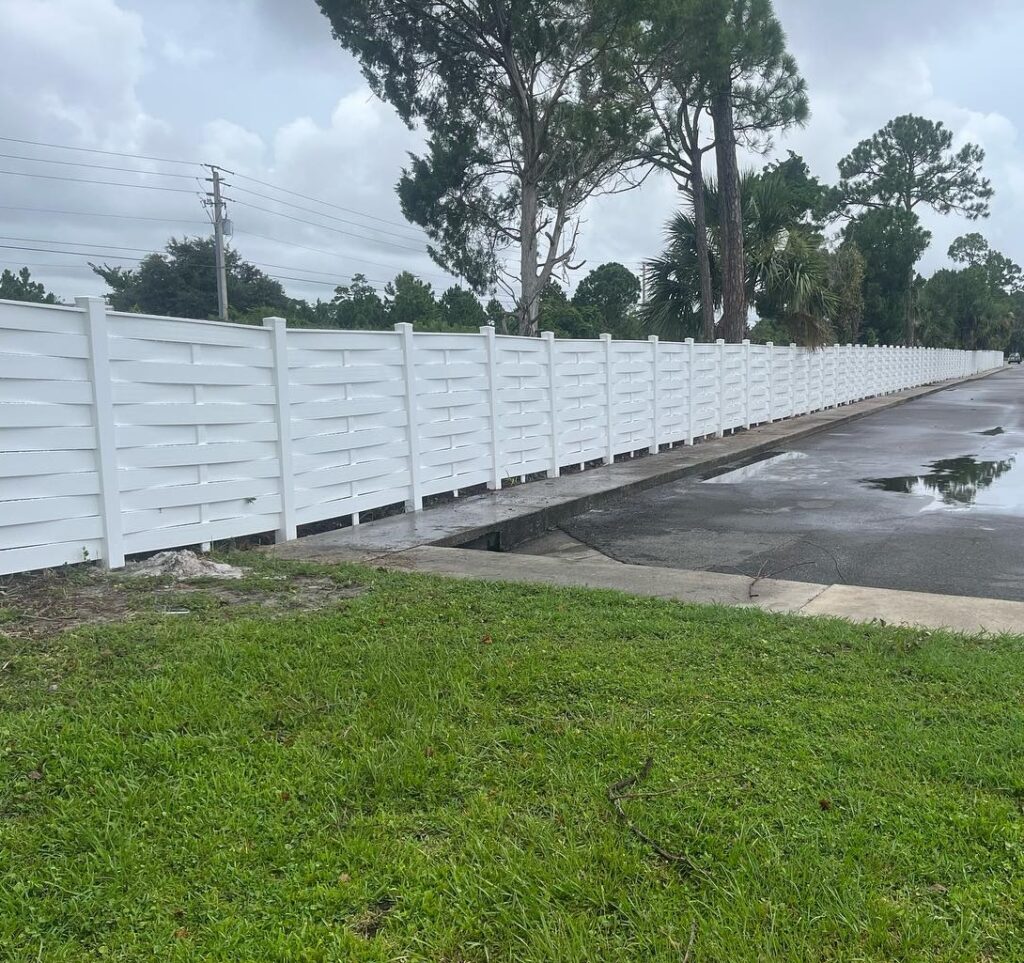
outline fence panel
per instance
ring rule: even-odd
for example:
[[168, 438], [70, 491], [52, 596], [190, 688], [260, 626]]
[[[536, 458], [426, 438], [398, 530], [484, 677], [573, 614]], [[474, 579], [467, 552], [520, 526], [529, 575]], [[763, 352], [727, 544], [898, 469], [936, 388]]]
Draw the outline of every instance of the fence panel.
[[0, 302], [0, 574], [96, 558], [116, 567], [129, 554], [265, 532], [293, 538], [298, 525], [349, 517], [398, 503], [417, 510], [428, 496], [483, 485], [496, 490], [506, 478], [558, 473], [562, 468], [694, 440], [883, 393], [996, 368], [1003, 364], [1001, 353], [847, 345], [811, 351], [791, 346], [684, 343], [503, 337], [486, 327], [478, 334], [421, 334], [402, 324], [394, 332], [287, 330], [279, 318], [259, 327], [108, 312], [95, 297], [69, 307]]

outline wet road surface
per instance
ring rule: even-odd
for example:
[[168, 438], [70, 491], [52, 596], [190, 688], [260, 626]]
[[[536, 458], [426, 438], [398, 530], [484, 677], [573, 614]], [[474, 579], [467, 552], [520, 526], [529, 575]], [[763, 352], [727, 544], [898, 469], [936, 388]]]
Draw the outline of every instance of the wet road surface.
[[[731, 467], [715, 477], [688, 479], [640, 494], [612, 508], [588, 512], [562, 527], [573, 537], [621, 562], [824, 583], [839, 583], [930, 592], [1024, 600], [1024, 369], [1017, 368], [925, 398], [784, 448], [749, 465]], [[545, 553], [542, 540], [534, 554]]]

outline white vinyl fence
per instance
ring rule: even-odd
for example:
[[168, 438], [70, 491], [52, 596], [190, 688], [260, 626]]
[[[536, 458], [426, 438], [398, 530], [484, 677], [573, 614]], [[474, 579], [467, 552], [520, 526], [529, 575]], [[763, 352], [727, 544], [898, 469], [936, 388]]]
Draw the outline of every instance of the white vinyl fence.
[[482, 485], [497, 489], [506, 478], [543, 473], [679, 443], [1003, 366], [1001, 353], [883, 347], [838, 346], [816, 351], [791, 347], [663, 342], [504, 337], [484, 328], [480, 334], [419, 334], [406, 324], [390, 332], [286, 330], [282, 319], [268, 319], [262, 327], [108, 312], [101, 299], [82, 298], [74, 308], [0, 301], [0, 575], [96, 558], [118, 568], [126, 555], [272, 531], [293, 539], [298, 526], [402, 503], [415, 511], [427, 496]]

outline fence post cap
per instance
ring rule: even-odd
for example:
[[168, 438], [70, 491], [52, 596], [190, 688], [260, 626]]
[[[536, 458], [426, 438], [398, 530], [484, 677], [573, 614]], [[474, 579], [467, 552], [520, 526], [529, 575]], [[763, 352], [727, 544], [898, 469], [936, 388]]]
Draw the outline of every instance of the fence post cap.
[[394, 330], [397, 332], [412, 331], [414, 327], [412, 323], [406, 322], [400, 322], [394, 324]]
[[74, 299], [76, 306], [83, 307], [91, 303], [100, 302], [106, 306], [106, 301], [104, 297], [96, 295], [89, 295], [85, 296], [76, 296]]
[[718, 345], [725, 345], [725, 340], [721, 338], [718, 339], [714, 342]]
[[658, 335], [650, 335], [648, 338], [649, 342], [655, 343], [659, 342], [660, 339]]
[[790, 342], [789, 347], [792, 348], [796, 348], [797, 346], [798, 345], [794, 342]]
[[479, 333], [485, 335], [493, 335], [496, 333], [493, 325], [487, 324], [479, 327]]
[[598, 338], [603, 341], [611, 341], [613, 336], [609, 333], [601, 333]]
[[775, 345], [773, 341], [770, 341], [766, 342], [765, 347], [769, 348], [773, 348]]
[[689, 345], [693, 345], [695, 343], [695, 339], [691, 337], [689, 337], [685, 339], [684, 343]]
[[262, 323], [263, 327], [270, 329], [273, 329], [286, 327], [286, 319], [274, 316], [275, 317], [267, 317], [263, 318]]
[[552, 340], [556, 337], [553, 331], [548, 330], [540, 332], [540, 337], [545, 340]]
[[749, 346], [751, 343], [750, 339], [743, 339], [741, 343], [742, 345]]

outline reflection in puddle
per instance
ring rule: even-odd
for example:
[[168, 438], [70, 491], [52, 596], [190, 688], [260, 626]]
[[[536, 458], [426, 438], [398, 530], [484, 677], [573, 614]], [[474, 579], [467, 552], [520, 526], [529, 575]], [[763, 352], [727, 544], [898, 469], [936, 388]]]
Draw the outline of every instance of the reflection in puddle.
[[704, 484], [734, 484], [754, 479], [765, 481], [774, 479], [773, 468], [790, 462], [808, 459], [804, 452], [792, 451], [787, 452], [770, 452], [756, 456], [747, 463], [724, 471], [718, 474], [705, 478]]
[[[932, 470], [927, 474], [875, 479], [865, 479], [863, 483], [873, 488], [895, 493], [931, 496], [935, 499], [935, 507], [970, 507], [984, 500], [980, 497], [1001, 478], [1011, 472], [1016, 463], [1016, 457], [998, 461], [982, 461], [970, 455], [958, 458], [935, 461], [928, 467]], [[997, 500], [990, 507], [1008, 507], [1005, 497]], [[1020, 493], [1015, 491], [1007, 494], [1016, 495], [1015, 501], [1019, 501]]]
[[1005, 434], [1005, 429], [1001, 427], [997, 427], [986, 431], [983, 431], [976, 433], [984, 436], [993, 437]]

